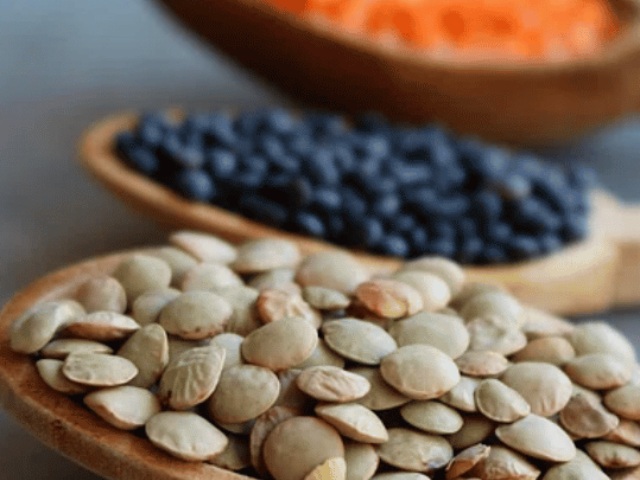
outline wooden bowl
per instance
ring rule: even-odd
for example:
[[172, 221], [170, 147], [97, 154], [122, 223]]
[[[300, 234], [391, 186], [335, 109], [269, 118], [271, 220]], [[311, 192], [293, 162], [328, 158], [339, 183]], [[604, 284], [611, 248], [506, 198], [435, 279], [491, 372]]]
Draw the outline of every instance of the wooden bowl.
[[[640, 207], [625, 206], [603, 191], [594, 194], [590, 237], [557, 253], [537, 260], [516, 264], [491, 267], [469, 267], [465, 269], [471, 281], [504, 284], [515, 296], [527, 303], [557, 313], [569, 315], [598, 312], [612, 307], [640, 304]], [[115, 140], [119, 132], [133, 128], [137, 118], [135, 114], [120, 114], [103, 120], [88, 129], [79, 146], [81, 163], [102, 183], [124, 202], [168, 227], [199, 230], [212, 233], [235, 243], [246, 240], [268, 237], [279, 237], [295, 242], [304, 254], [339, 248], [334, 245], [308, 237], [275, 229], [214, 206], [185, 199], [166, 187], [131, 169], [114, 154]], [[358, 251], [350, 251], [374, 271], [387, 272], [394, 270], [401, 264], [400, 259], [373, 255]]]
[[120, 253], [87, 261], [53, 273], [30, 285], [14, 297], [0, 313], [0, 405], [39, 440], [84, 467], [106, 478], [117, 480], [246, 480], [250, 478], [217, 468], [210, 464], [180, 461], [159, 450], [146, 439], [129, 432], [119, 430], [108, 424], [85, 407], [66, 396], [53, 391], [41, 380], [32, 357], [14, 352], [9, 347], [10, 326], [15, 319], [37, 302], [58, 299], [70, 295], [81, 283], [99, 274], [109, 274], [128, 253]]
[[529, 146], [543, 146], [560, 143], [640, 109], [640, 0], [611, 0], [612, 7], [625, 27], [598, 55], [555, 63], [522, 64], [439, 60], [409, 49], [392, 49], [358, 37], [272, 9], [267, 3], [256, 0], [159, 0], [165, 7], [186, 26], [218, 49], [297, 99], [322, 107], [352, 112], [376, 110], [395, 120], [412, 122], [441, 121], [460, 134], [477, 134], [489, 140]]

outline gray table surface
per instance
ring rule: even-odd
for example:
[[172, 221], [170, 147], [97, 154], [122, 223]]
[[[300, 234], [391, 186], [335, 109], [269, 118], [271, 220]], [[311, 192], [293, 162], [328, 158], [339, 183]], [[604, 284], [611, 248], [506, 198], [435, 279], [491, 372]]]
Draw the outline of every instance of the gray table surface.
[[[112, 0], [105, 2], [26, 0], [0, 0], [0, 306], [7, 302], [14, 293], [44, 273], [98, 254], [164, 241], [166, 232], [120, 203], [82, 171], [74, 160], [76, 140], [87, 125], [107, 114], [131, 109], [138, 110], [180, 105], [190, 109], [206, 110], [231, 105], [241, 108], [284, 101], [281, 96], [190, 38], [148, 0]], [[640, 118], [630, 118], [589, 137], [582, 142], [546, 153], [560, 163], [578, 158], [597, 169], [604, 185], [624, 199], [639, 201], [640, 158]], [[43, 446], [0, 409], [0, 479], [23, 480], [93, 480], [99, 478]], [[628, 334], [636, 346], [640, 345], [639, 309], [600, 315]]]

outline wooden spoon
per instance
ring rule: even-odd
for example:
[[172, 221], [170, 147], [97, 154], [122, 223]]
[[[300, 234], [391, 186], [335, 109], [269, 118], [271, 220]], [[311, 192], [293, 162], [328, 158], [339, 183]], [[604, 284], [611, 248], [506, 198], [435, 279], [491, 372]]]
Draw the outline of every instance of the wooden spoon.
[[[623, 205], [610, 195], [603, 192], [594, 193], [590, 237], [559, 252], [537, 260], [522, 263], [496, 266], [468, 267], [466, 271], [472, 281], [504, 284], [512, 293], [525, 302], [556, 313], [570, 315], [598, 312], [613, 307], [640, 304], [640, 206]], [[127, 204], [169, 227], [200, 230], [212, 233], [234, 242], [265, 237], [280, 237], [296, 242], [305, 254], [339, 248], [334, 245], [308, 237], [278, 230], [217, 207], [187, 200], [164, 186], [135, 171], [122, 162], [114, 152], [115, 139], [120, 131], [133, 128], [138, 117], [134, 114], [123, 114], [107, 118], [93, 126], [87, 131], [80, 144], [80, 161], [100, 181]], [[399, 259], [351, 251], [363, 262], [379, 272], [390, 272], [402, 263]]]
[[413, 122], [442, 121], [460, 134], [474, 133], [490, 140], [532, 146], [556, 144], [640, 109], [640, 0], [611, 0], [611, 6], [624, 25], [623, 31], [596, 55], [554, 63], [542, 62], [521, 64], [496, 61], [467, 62], [438, 59], [407, 48], [390, 48], [322, 24], [277, 11], [264, 0], [158, 0], [182, 23], [216, 48], [294, 97], [321, 107], [354, 112], [376, 110], [393, 119]]
[[148, 441], [132, 433], [116, 429], [73, 400], [50, 389], [40, 378], [33, 357], [12, 352], [9, 343], [9, 333], [12, 322], [37, 302], [66, 298], [83, 282], [97, 275], [111, 273], [121, 260], [131, 253], [120, 253], [87, 261], [53, 273], [32, 284], [14, 297], [0, 313], [0, 405], [39, 440], [86, 468], [104, 477], [115, 480], [246, 480], [250, 478], [203, 463], [186, 462], [175, 459], [159, 450]]

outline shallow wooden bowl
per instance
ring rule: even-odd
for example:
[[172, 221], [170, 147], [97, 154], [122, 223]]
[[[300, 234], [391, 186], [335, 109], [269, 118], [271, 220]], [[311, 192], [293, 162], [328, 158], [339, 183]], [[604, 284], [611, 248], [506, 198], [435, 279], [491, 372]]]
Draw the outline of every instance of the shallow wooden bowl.
[[[567, 248], [558, 253], [530, 262], [492, 267], [470, 267], [465, 270], [472, 281], [503, 284], [516, 296], [527, 303], [557, 313], [570, 315], [598, 312], [613, 307], [640, 304], [640, 207], [619, 204], [615, 198], [603, 192], [594, 194], [590, 237], [584, 241]], [[187, 200], [164, 186], [133, 170], [120, 160], [113, 151], [117, 133], [135, 126], [136, 114], [123, 114], [107, 118], [88, 129], [79, 146], [81, 163], [102, 183], [127, 204], [171, 228], [184, 228], [209, 232], [236, 243], [246, 240], [267, 237], [277, 237], [295, 241], [304, 254], [339, 248], [334, 245], [308, 237], [275, 229], [214, 206]], [[351, 251], [374, 271], [387, 272], [397, 268], [401, 263], [400, 259]]]
[[13, 321], [37, 302], [62, 298], [71, 294], [81, 283], [98, 274], [109, 274], [128, 253], [120, 253], [87, 261], [53, 273], [32, 284], [14, 297], [0, 313], [0, 405], [39, 440], [48, 446], [95, 473], [113, 480], [246, 480], [250, 478], [203, 463], [192, 463], [175, 459], [156, 448], [147, 440], [132, 433], [118, 430], [105, 422], [86, 408], [64, 395], [52, 390], [41, 380], [32, 357], [14, 352], [9, 347], [9, 329]]
[[415, 122], [440, 120], [459, 133], [474, 133], [490, 140], [530, 146], [557, 144], [640, 109], [640, 0], [611, 0], [612, 7], [625, 26], [621, 32], [600, 54], [587, 58], [555, 63], [524, 64], [479, 62], [469, 63], [438, 60], [408, 49], [394, 49], [274, 10], [264, 2], [256, 0], [158, 0], [182, 23], [216, 48], [294, 97], [317, 106], [353, 112], [377, 110], [396, 120]]

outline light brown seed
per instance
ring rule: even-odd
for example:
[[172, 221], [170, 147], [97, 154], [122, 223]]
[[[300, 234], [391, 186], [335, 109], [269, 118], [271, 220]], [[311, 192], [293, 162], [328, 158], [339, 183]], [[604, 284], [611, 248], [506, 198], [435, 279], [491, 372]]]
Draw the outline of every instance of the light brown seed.
[[547, 312], [527, 305], [523, 305], [523, 312], [524, 322], [522, 326], [522, 330], [530, 340], [551, 336], [558, 337], [567, 336], [576, 329], [575, 325], [557, 316]]
[[565, 339], [561, 337], [543, 337], [531, 341], [521, 350], [515, 353], [512, 358], [513, 362], [532, 361], [536, 361], [554, 364], [560, 366], [564, 365], [575, 358], [575, 352], [571, 344]]
[[234, 333], [222, 333], [212, 338], [209, 343], [211, 345], [217, 345], [223, 348], [226, 352], [223, 368], [244, 363], [241, 353], [241, 345], [244, 338], [241, 336]]
[[181, 295], [181, 291], [173, 288], [165, 288], [163, 289], [147, 291], [137, 297], [132, 306], [131, 315], [136, 322], [142, 326], [157, 322], [160, 313], [167, 304]]
[[372, 411], [361, 405], [354, 403], [345, 403], [341, 404], [320, 404], [315, 407], [315, 414], [333, 426], [344, 436], [360, 442], [377, 444], [386, 442], [389, 438], [385, 426], [376, 414]]
[[157, 447], [175, 457], [189, 461], [205, 461], [213, 458], [223, 452], [228, 443], [227, 437], [212, 424], [199, 415], [191, 412], [162, 412], [153, 416], [145, 425], [145, 429], [148, 439]]
[[393, 275], [395, 280], [408, 284], [419, 292], [423, 300], [423, 309], [428, 312], [435, 312], [447, 306], [451, 298], [451, 292], [447, 283], [438, 276], [434, 274], [422, 271], [414, 270], [416, 271], [400, 271]]
[[336, 290], [344, 294], [349, 295], [353, 294], [358, 285], [369, 279], [369, 273], [353, 256], [345, 252], [337, 251], [321, 252], [309, 255], [302, 262], [297, 272], [296, 281], [304, 287], [310, 285], [319, 286]]
[[455, 480], [470, 470], [481, 461], [487, 458], [489, 455], [491, 447], [483, 444], [477, 444], [458, 453], [449, 463], [446, 468], [446, 480]]
[[218, 386], [215, 391], [206, 402], [207, 411], [211, 419], [225, 423], [242, 423], [254, 419], [269, 409], [275, 402], [278, 397], [280, 386], [278, 378], [274, 373], [265, 368], [252, 365], [236, 365], [223, 370], [219, 379]]
[[324, 322], [321, 328], [325, 342], [331, 349], [345, 358], [367, 365], [378, 365], [382, 358], [394, 351], [397, 347], [395, 340], [382, 328], [366, 321], [348, 317]]
[[76, 301], [64, 301], [46, 302], [37, 305], [11, 325], [10, 340], [10, 346], [13, 351], [28, 354], [35, 353], [49, 343], [58, 332], [84, 314], [84, 308]]
[[218, 384], [226, 355], [226, 351], [217, 344], [204, 347], [199, 347], [187, 350], [171, 361], [162, 375], [159, 386], [158, 396], [162, 403], [174, 410], [187, 410], [203, 402], [210, 397]]
[[462, 374], [474, 377], [488, 377], [500, 375], [505, 372], [509, 364], [505, 356], [496, 352], [486, 351], [467, 351], [459, 357], [454, 360]]
[[450, 259], [443, 257], [435, 257], [422, 257], [405, 263], [402, 270], [417, 270], [435, 274], [447, 283], [453, 297], [457, 296], [462, 290], [466, 280], [466, 275], [462, 267]]
[[237, 273], [247, 274], [258, 273], [278, 268], [294, 268], [300, 261], [300, 253], [296, 244], [282, 239], [267, 238], [245, 242], [237, 250], [237, 257], [231, 266]]
[[640, 467], [630, 467], [632, 468], [610, 470], [608, 478], [611, 480], [638, 480], [640, 477]]
[[453, 448], [457, 450], [464, 449], [485, 441], [493, 435], [496, 427], [495, 423], [482, 415], [465, 415], [463, 426], [455, 433], [446, 437]]
[[63, 359], [68, 355], [72, 353], [104, 353], [108, 354], [113, 353], [113, 349], [107, 345], [102, 343], [89, 340], [79, 339], [58, 339], [50, 342], [40, 351], [40, 355], [44, 358]]
[[257, 290], [247, 287], [228, 287], [230, 288], [218, 289], [217, 293], [229, 303], [232, 308], [233, 312], [227, 324], [226, 331], [238, 334], [243, 336], [247, 335], [262, 325], [257, 316], [255, 309], [255, 303], [259, 293]]
[[236, 423], [225, 423], [220, 421], [216, 421], [216, 425], [221, 428], [227, 432], [232, 434], [245, 436], [249, 435], [255, 423], [255, 420], [250, 420], [246, 422]]
[[570, 361], [565, 367], [565, 371], [573, 381], [585, 387], [596, 390], [610, 389], [619, 387], [625, 385], [631, 378], [632, 369], [612, 355], [600, 353], [582, 355]]
[[505, 292], [504, 286], [496, 283], [492, 284], [488, 282], [468, 282], [464, 283], [460, 292], [455, 295], [451, 302], [450, 306], [458, 311], [462, 307], [475, 296], [487, 292]]
[[464, 376], [461, 376], [460, 381], [450, 390], [440, 397], [438, 400], [461, 411], [470, 413], [477, 412], [477, 407], [475, 401], [475, 391], [481, 380]]
[[506, 445], [521, 453], [531, 457], [547, 461], [560, 462], [566, 462], [572, 460], [576, 454], [576, 448], [571, 438], [555, 423], [545, 418], [532, 414], [511, 424], [501, 426], [496, 429], [496, 436]]
[[152, 417], [161, 411], [160, 403], [154, 394], [147, 389], [131, 386], [118, 386], [98, 390], [88, 394], [83, 399], [84, 404], [104, 420], [117, 428], [125, 430], [133, 430], [143, 426]]
[[75, 295], [75, 299], [82, 305], [87, 313], [91, 313], [97, 311], [113, 311], [117, 313], [124, 313], [127, 306], [127, 299], [125, 291], [123, 287], [115, 278], [105, 275], [92, 278], [88, 280], [79, 287]]
[[600, 465], [605, 468], [625, 468], [640, 466], [640, 452], [632, 447], [612, 442], [604, 441], [594, 441], [586, 444], [585, 449], [591, 458]]
[[451, 407], [435, 401], [419, 401], [417, 402], [412, 402], [400, 408], [400, 413], [403, 419], [412, 426], [428, 433], [437, 434], [451, 434], [457, 432], [463, 426], [463, 419], [459, 413]]
[[338, 367], [330, 366], [315, 366], [303, 370], [297, 377], [296, 381], [299, 388], [308, 395], [318, 400], [328, 402], [348, 402], [361, 398], [367, 394], [370, 388], [370, 385], [367, 379], [359, 375], [344, 370]]
[[99, 341], [107, 341], [118, 340], [126, 338], [139, 329], [140, 325], [136, 322], [131, 317], [113, 312], [96, 312], [75, 317], [64, 329], [64, 334], [85, 339]]
[[345, 451], [346, 473], [346, 480], [370, 480], [377, 470], [379, 463], [379, 457], [373, 445], [359, 442], [349, 441], [344, 443]]
[[169, 246], [165, 246], [153, 250], [149, 252], [149, 255], [157, 257], [165, 261], [170, 267], [172, 274], [171, 285], [177, 288], [182, 285], [183, 280], [186, 273], [198, 264], [198, 260], [193, 256], [178, 248]]
[[631, 420], [640, 420], [640, 386], [631, 384], [629, 384], [611, 391], [604, 396], [604, 403], [611, 411], [624, 418]]
[[593, 402], [589, 397], [579, 394], [572, 397], [564, 409], [560, 411], [559, 420], [561, 424], [567, 432], [580, 438], [599, 438], [604, 436], [615, 429], [619, 424], [619, 418], [612, 414], [602, 407], [601, 402]]
[[621, 419], [618, 425], [606, 435], [602, 439], [637, 447], [640, 447], [640, 426], [637, 422], [625, 419]]
[[181, 290], [185, 292], [193, 290], [209, 290], [214, 291], [221, 288], [244, 286], [244, 284], [241, 278], [229, 268], [221, 264], [215, 263], [200, 263], [189, 270], [184, 276], [181, 286]]
[[569, 462], [553, 466], [548, 470], [542, 478], [542, 480], [610, 480], [610, 477], [603, 472], [583, 451], [577, 450], [575, 458]]
[[421, 294], [413, 287], [405, 283], [391, 279], [377, 278], [366, 282], [361, 283], [357, 288], [354, 294], [355, 298], [370, 311], [381, 317], [394, 319], [412, 315], [423, 309], [423, 302]]
[[590, 400], [595, 403], [602, 403], [602, 398], [598, 393], [574, 383], [572, 385], [572, 397], [580, 394], [586, 397]]
[[477, 407], [480, 412], [488, 418], [497, 422], [508, 423], [518, 420], [528, 415], [531, 410], [529, 405], [523, 397], [517, 392], [496, 379], [487, 379], [480, 382], [475, 392], [475, 398]]
[[268, 368], [274, 371], [282, 371], [294, 366], [309, 358], [317, 346], [318, 336], [316, 329], [308, 322], [302, 318], [290, 317], [263, 326], [249, 334], [244, 340], [241, 346], [242, 355], [246, 362]]
[[62, 373], [68, 379], [74, 382], [89, 386], [106, 387], [122, 385], [133, 379], [137, 375], [138, 370], [133, 363], [126, 359], [118, 356], [96, 353], [75, 353], [67, 356], [62, 367]]
[[522, 455], [502, 446], [492, 446], [488, 456], [466, 474], [476, 476], [482, 480], [535, 480], [539, 478], [541, 472]]
[[569, 335], [568, 339], [573, 346], [578, 356], [594, 353], [608, 353], [623, 361], [623, 363], [633, 365], [636, 360], [635, 350], [633, 344], [620, 332], [605, 322], [589, 322], [577, 326], [573, 332]]
[[158, 320], [161, 326], [169, 333], [188, 340], [195, 340], [209, 338], [223, 332], [233, 312], [231, 305], [222, 297], [214, 293], [206, 291], [190, 291], [182, 294], [170, 302], [162, 309]]
[[299, 415], [299, 410], [287, 407], [279, 406], [274, 406], [256, 418], [255, 422], [251, 430], [249, 440], [249, 444], [251, 463], [262, 478], [266, 478], [268, 473], [263, 456], [263, 446], [266, 439], [273, 429], [279, 424], [286, 420]]
[[494, 291], [477, 294], [467, 301], [459, 311], [460, 316], [467, 321], [471, 321], [478, 317], [491, 316], [496, 316], [503, 320], [504, 325], [520, 326], [522, 310], [520, 303], [511, 295], [505, 292]]
[[553, 365], [537, 362], [522, 362], [510, 366], [501, 378], [502, 382], [518, 392], [527, 402], [531, 408], [531, 412], [542, 417], [548, 417], [557, 413], [565, 407], [572, 395], [573, 390], [571, 381], [562, 370]]
[[157, 324], [149, 324], [134, 333], [122, 346], [116, 354], [131, 361], [138, 368], [138, 373], [136, 377], [128, 383], [129, 385], [144, 388], [148, 388], [155, 384], [160, 378], [169, 362], [169, 347], [167, 334], [161, 326]]
[[132, 305], [136, 298], [146, 291], [169, 287], [172, 275], [171, 269], [167, 263], [159, 258], [148, 255], [140, 254], [135, 254], [125, 259], [117, 266], [112, 275], [122, 286], [126, 292], [128, 304]]
[[316, 311], [307, 303], [302, 298], [299, 294], [279, 289], [273, 289], [269, 288], [261, 291], [256, 301], [256, 308], [258, 316], [263, 323], [269, 323], [281, 320], [287, 317], [293, 317], [302, 318], [308, 321], [316, 328], [319, 328], [322, 320], [320, 314]]
[[450, 444], [442, 437], [419, 432], [404, 428], [393, 428], [388, 430], [389, 440], [378, 446], [378, 454], [383, 462], [401, 469], [419, 472], [426, 472], [444, 467], [453, 458], [453, 451]]
[[434, 347], [423, 345], [409, 345], [398, 349], [382, 359], [380, 367], [380, 371], [385, 381], [408, 397], [419, 400], [425, 400], [437, 398], [453, 388], [461, 380], [457, 367], [451, 358]]
[[429, 480], [431, 478], [421, 473], [413, 472], [392, 472], [390, 473], [384, 473], [376, 475], [371, 480]]
[[246, 437], [235, 435], [227, 435], [229, 443], [226, 448], [212, 459], [209, 460], [212, 464], [218, 467], [233, 471], [237, 471], [251, 466], [248, 442], [247, 443]]
[[213, 262], [225, 264], [231, 263], [235, 260], [237, 255], [235, 247], [215, 236], [203, 233], [184, 230], [172, 233], [169, 237], [169, 242], [178, 247], [184, 250], [199, 260], [205, 262]]
[[469, 345], [469, 334], [461, 319], [447, 315], [427, 312], [421, 312], [408, 318], [393, 323], [389, 329], [389, 333], [395, 340], [399, 347], [416, 344], [430, 345], [440, 350], [455, 359], [464, 353]]
[[74, 395], [86, 393], [89, 389], [89, 387], [68, 380], [62, 373], [63, 361], [56, 359], [41, 359], [36, 362], [36, 367], [42, 380], [51, 388], [59, 392], [70, 395]]
[[255, 276], [248, 284], [248, 286], [259, 291], [269, 288], [279, 288], [279, 287], [295, 283], [295, 270], [291, 268], [275, 268], [277, 269], [272, 269]]
[[345, 360], [330, 349], [322, 339], [318, 339], [318, 344], [311, 356], [301, 363], [295, 366], [294, 368], [303, 369], [311, 367], [324, 365], [333, 366], [340, 368], [344, 368], [345, 364]]
[[170, 335], [168, 336], [169, 352], [169, 360], [170, 362], [185, 351], [193, 348], [207, 346], [211, 343], [211, 339], [197, 340], [185, 340]]
[[303, 480], [323, 480], [327, 479], [336, 480], [346, 480], [346, 463], [344, 457], [335, 457], [327, 460], [322, 464], [314, 468]]
[[348, 370], [355, 374], [362, 376], [370, 382], [370, 389], [366, 396], [356, 400], [356, 402], [374, 411], [391, 409], [408, 403], [410, 399], [386, 383], [382, 377], [379, 368], [365, 367], [354, 367]]
[[469, 350], [478, 351], [493, 351], [508, 356], [520, 350], [526, 346], [527, 342], [526, 337], [518, 327], [510, 324], [506, 324], [504, 319], [494, 314], [489, 314], [485, 316], [479, 316], [470, 321], [466, 325], [470, 335]]
[[344, 445], [338, 432], [331, 426], [325, 422], [314, 417], [296, 417], [284, 421], [275, 427], [268, 436], [263, 447], [263, 455], [267, 468], [275, 480], [303, 480], [315, 468], [331, 458], [344, 456]]
[[350, 299], [342, 293], [336, 290], [319, 286], [309, 285], [302, 290], [303, 298], [313, 307], [318, 309], [331, 311], [344, 309], [348, 307], [350, 303]]

